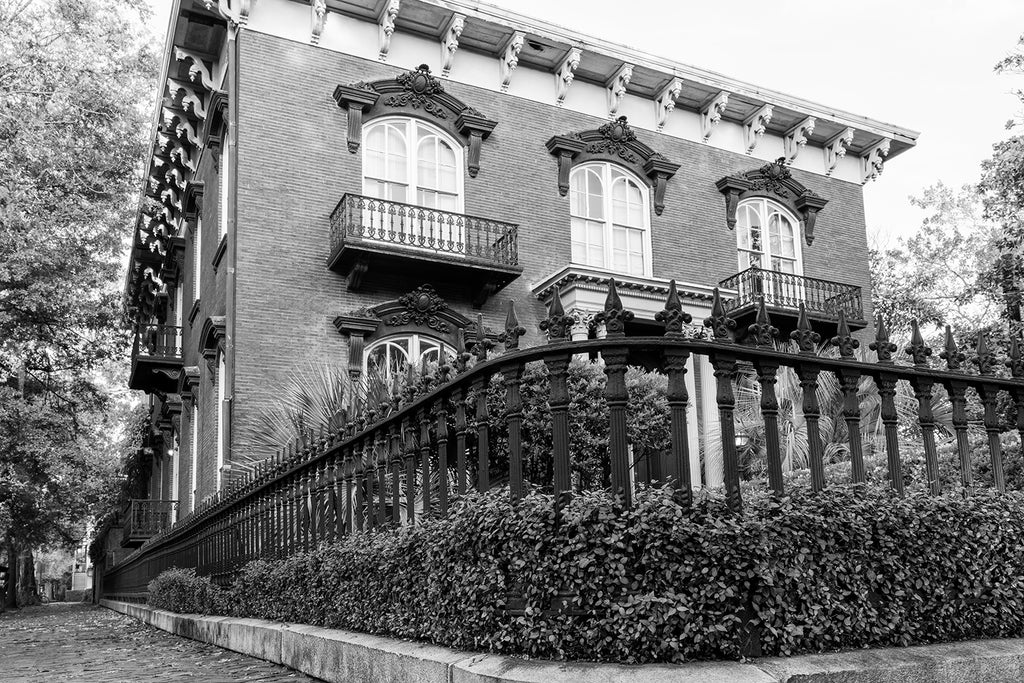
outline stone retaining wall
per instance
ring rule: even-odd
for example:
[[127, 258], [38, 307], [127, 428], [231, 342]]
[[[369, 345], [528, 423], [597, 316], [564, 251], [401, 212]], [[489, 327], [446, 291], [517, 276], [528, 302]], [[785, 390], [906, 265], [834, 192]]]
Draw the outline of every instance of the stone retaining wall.
[[953, 683], [984, 681], [991, 683], [1024, 681], [1024, 639], [989, 640], [905, 648], [877, 649], [786, 658], [768, 658], [739, 662], [697, 662], [680, 665], [626, 665], [530, 660], [498, 655], [463, 652], [421, 643], [333, 629], [249, 619], [176, 614], [137, 604], [102, 599], [100, 605], [133, 617], [162, 630], [280, 664], [332, 683], [563, 683], [579, 681], [590, 683], [827, 683], [922, 683], [934, 681]]

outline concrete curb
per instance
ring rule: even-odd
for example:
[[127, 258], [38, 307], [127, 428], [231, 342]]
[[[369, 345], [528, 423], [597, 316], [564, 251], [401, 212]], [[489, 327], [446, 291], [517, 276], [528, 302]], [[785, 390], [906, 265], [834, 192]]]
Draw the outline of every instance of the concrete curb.
[[987, 640], [903, 648], [888, 648], [782, 658], [766, 658], [744, 662], [696, 662], [679, 665], [627, 665], [529, 660], [499, 655], [469, 653], [422, 643], [340, 630], [259, 620], [171, 613], [142, 605], [102, 599], [100, 605], [137, 619], [162, 630], [284, 665], [328, 682], [449, 683], [620, 683], [641, 681], [648, 683], [905, 683], [1016, 682], [1024, 680], [1024, 639]]

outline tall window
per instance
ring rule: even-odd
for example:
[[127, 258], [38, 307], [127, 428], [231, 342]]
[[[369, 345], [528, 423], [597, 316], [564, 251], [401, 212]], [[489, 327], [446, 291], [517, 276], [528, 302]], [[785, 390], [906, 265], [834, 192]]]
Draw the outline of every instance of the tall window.
[[224, 465], [224, 441], [226, 416], [225, 404], [226, 370], [225, 357], [223, 353], [219, 351], [218, 356], [217, 383], [218, 387], [217, 418], [217, 458], [216, 463], [217, 469], [216, 480], [218, 492], [222, 487], [222, 469]]
[[368, 347], [364, 355], [365, 370], [371, 379], [380, 378], [390, 382], [398, 375], [406, 371], [411, 363], [417, 368], [421, 368], [425, 365], [439, 364], [443, 356], [450, 359], [454, 357], [454, 349], [440, 341], [420, 334], [408, 334], [406, 335], [395, 335], [379, 340]]
[[[171, 459], [171, 478], [169, 499], [174, 500], [179, 500], [180, 451], [179, 434], [175, 431], [172, 438]], [[176, 505], [172, 510], [172, 523], [176, 522], [181, 512]]]
[[370, 123], [364, 130], [364, 194], [376, 198], [458, 213], [462, 212], [463, 155], [461, 147], [438, 129], [425, 122], [410, 118], [387, 118]]
[[650, 276], [651, 267], [649, 227], [650, 223], [647, 189], [632, 174], [610, 163], [588, 163], [574, 168], [570, 180], [570, 197], [572, 262], [630, 275]]
[[230, 187], [229, 183], [230, 165], [230, 147], [227, 143], [227, 129], [224, 130], [223, 138], [222, 151], [219, 158], [219, 202], [220, 206], [219, 227], [219, 236], [224, 236], [227, 232], [227, 228], [229, 205], [229, 197]]
[[194, 300], [198, 300], [200, 296], [202, 240], [202, 222], [201, 218], [197, 218], [193, 236], [193, 253], [194, 257], [193, 272], [193, 295]]
[[799, 236], [796, 221], [789, 212], [776, 202], [763, 198], [757, 198], [743, 201], [737, 208], [737, 232], [739, 269], [743, 270], [752, 267], [792, 274], [801, 275], [802, 271]]
[[190, 479], [190, 496], [189, 507], [190, 511], [195, 510], [197, 497], [197, 472], [199, 441], [199, 419], [198, 394], [193, 394], [193, 401], [191, 413], [191, 456]]

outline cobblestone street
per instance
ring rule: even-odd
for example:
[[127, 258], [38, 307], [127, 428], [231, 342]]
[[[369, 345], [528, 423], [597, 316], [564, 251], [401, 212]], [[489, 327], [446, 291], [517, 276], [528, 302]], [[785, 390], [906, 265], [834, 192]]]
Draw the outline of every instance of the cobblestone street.
[[57, 603], [0, 613], [0, 681], [10, 682], [147, 682], [198, 679], [204, 683], [250, 681], [312, 682], [316, 680], [281, 666], [166, 633], [128, 617], [100, 607], [75, 603]]

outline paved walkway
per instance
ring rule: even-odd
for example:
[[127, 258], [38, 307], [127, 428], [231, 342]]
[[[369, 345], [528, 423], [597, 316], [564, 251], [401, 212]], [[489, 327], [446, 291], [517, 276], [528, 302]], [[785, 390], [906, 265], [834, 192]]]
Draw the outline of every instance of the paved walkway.
[[81, 682], [97, 683], [177, 681], [195, 679], [207, 683], [249, 681], [296, 682], [312, 682], [316, 680], [282, 666], [169, 634], [107, 609], [78, 603], [56, 603], [0, 613], [0, 682], [76, 683]]

